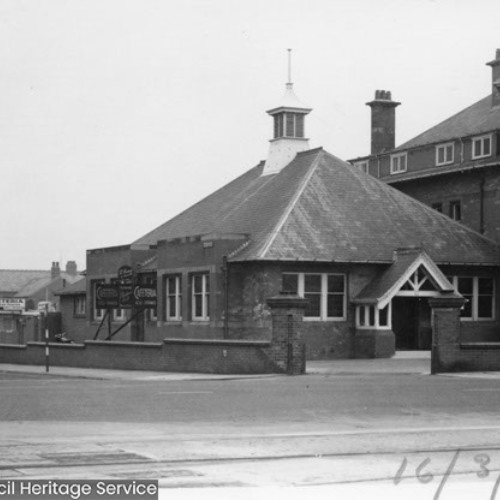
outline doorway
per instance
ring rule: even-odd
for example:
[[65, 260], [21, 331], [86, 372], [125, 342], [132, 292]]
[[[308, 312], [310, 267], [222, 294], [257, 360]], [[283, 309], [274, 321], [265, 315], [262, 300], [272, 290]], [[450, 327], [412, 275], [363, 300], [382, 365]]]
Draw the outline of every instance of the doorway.
[[396, 345], [396, 350], [430, 350], [432, 339], [431, 314], [431, 310], [427, 298], [411, 297], [399, 297], [395, 296], [392, 301], [392, 328], [395, 335]]

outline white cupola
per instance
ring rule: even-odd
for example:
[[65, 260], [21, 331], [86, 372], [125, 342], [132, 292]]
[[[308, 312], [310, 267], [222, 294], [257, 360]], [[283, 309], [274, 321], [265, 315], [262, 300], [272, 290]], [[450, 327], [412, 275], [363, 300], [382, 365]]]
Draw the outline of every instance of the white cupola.
[[288, 80], [283, 98], [280, 105], [267, 111], [267, 113], [273, 117], [274, 123], [273, 131], [274, 129], [273, 139], [270, 140], [270, 145], [267, 159], [263, 170], [262, 175], [269, 175], [278, 173], [283, 168], [293, 160], [297, 153], [309, 149], [309, 143], [307, 138], [305, 138], [305, 116], [313, 109], [306, 106], [296, 97], [291, 80], [291, 49], [288, 49], [289, 64], [288, 67]]

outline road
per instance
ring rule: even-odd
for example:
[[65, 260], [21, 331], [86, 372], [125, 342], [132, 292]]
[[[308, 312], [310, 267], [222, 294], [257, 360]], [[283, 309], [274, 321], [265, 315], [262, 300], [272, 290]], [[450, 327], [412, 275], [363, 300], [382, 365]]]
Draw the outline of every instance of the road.
[[0, 373], [0, 478], [159, 478], [162, 487], [253, 486], [321, 486], [334, 484], [383, 485], [398, 493], [411, 484], [432, 499], [444, 478], [447, 487], [440, 492], [441, 498], [456, 485], [485, 489], [484, 498], [491, 498], [500, 470], [500, 386], [497, 379], [483, 378], [434, 377], [417, 374], [367, 374], [283, 376], [226, 380], [157, 381], [76, 379], [52, 376]]

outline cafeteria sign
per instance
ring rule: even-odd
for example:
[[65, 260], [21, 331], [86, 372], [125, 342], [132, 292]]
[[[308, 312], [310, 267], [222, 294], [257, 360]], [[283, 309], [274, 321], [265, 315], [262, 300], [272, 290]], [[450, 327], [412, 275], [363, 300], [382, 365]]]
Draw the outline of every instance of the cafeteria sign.
[[0, 311], [25, 311], [26, 306], [25, 303], [25, 299], [13, 298], [0, 298]]

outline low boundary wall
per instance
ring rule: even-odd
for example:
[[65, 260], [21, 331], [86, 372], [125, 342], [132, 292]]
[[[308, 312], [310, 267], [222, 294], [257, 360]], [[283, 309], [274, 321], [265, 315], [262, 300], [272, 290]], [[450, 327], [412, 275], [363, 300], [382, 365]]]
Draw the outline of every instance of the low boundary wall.
[[[87, 340], [82, 343], [49, 343], [49, 365], [63, 366], [113, 369], [232, 374], [285, 373], [292, 375], [305, 374], [305, 348], [301, 338], [301, 329], [304, 309], [307, 301], [296, 297], [280, 297], [269, 299], [273, 322], [272, 337], [270, 341], [261, 340], [199, 339], [165, 339], [161, 342], [129, 342], [94, 340]], [[42, 365], [46, 363], [45, 342], [28, 342], [22, 345], [6, 344], [0, 345], [0, 363]]]
[[[213, 373], [228, 374], [279, 373], [284, 371], [270, 358], [271, 342], [261, 341], [199, 340], [167, 339], [162, 342], [154, 343], [102, 341], [86, 341], [80, 344], [49, 343], [49, 361], [51, 366], [87, 367], [110, 369]], [[45, 365], [45, 342], [29, 342], [24, 345], [5, 344], [0, 346], [0, 363], [39, 365]]]

